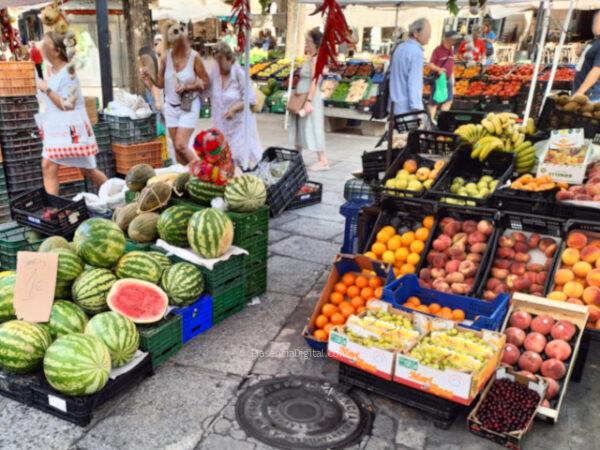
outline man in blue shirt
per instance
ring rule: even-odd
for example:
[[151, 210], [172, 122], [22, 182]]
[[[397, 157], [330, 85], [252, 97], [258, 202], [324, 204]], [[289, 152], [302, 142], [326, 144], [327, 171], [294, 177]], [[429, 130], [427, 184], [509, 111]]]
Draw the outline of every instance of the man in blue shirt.
[[574, 95], [580, 94], [587, 95], [592, 102], [600, 101], [600, 11], [597, 11], [594, 16], [592, 27], [592, 31], [594, 38], [585, 48], [581, 56], [578, 64], [573, 87]]
[[431, 25], [427, 19], [421, 18], [410, 24], [408, 32], [409, 39], [397, 47], [392, 56], [392, 64], [390, 76], [390, 97], [394, 105], [394, 115], [415, 111], [420, 111], [424, 109], [422, 96], [423, 92], [423, 76], [424, 58], [423, 45], [428, 44], [431, 34]]

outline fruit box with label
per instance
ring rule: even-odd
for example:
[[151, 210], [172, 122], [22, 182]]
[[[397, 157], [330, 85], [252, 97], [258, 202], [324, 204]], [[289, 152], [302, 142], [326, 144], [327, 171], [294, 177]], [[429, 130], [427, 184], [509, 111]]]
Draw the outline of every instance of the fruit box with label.
[[368, 306], [367, 310], [357, 316], [352, 315], [348, 318], [347, 325], [334, 327], [329, 334], [328, 357], [377, 376], [388, 381], [392, 380], [396, 350], [406, 350], [413, 347], [428, 331], [430, 324], [429, 318], [420, 314], [412, 314], [392, 308], [390, 304], [382, 301], [375, 301]]
[[323, 340], [316, 339], [313, 334], [318, 328], [316, 325], [317, 318], [321, 315], [323, 306], [329, 303], [331, 296], [335, 291], [336, 284], [340, 282], [344, 275], [348, 273], [357, 274], [367, 273], [380, 278], [382, 286], [385, 285], [388, 276], [384, 264], [374, 261], [363, 255], [352, 255], [340, 254], [335, 259], [331, 272], [313, 312], [308, 324], [304, 327], [302, 334], [308, 344], [312, 349], [325, 352], [327, 348], [327, 339]]
[[[588, 310], [586, 306], [553, 300], [519, 293], [515, 293], [512, 298], [511, 305], [502, 328], [503, 332], [511, 325], [511, 318], [514, 312], [526, 312], [533, 318], [543, 315], [548, 315], [555, 321], [567, 321], [574, 325], [576, 329], [574, 335], [567, 341], [572, 350], [569, 358], [564, 359], [565, 372], [563, 377], [557, 380], [559, 385], [557, 395], [549, 401], [550, 407], [539, 406], [537, 410], [537, 416], [553, 423], [557, 421], [560, 410], [575, 363], [588, 317]], [[552, 334], [546, 333], [550, 339]], [[546, 348], [543, 353], [546, 354]]]
[[541, 403], [547, 390], [547, 383], [540, 377], [536, 377], [535, 381], [523, 375], [518, 374], [511, 369], [504, 367], [499, 367], [496, 372], [495, 375], [486, 388], [476, 406], [471, 412], [467, 418], [468, 428], [470, 432], [511, 449], [517, 450], [521, 448], [521, 444], [525, 434], [531, 430], [535, 416], [535, 411], [532, 407], [530, 416], [524, 428], [518, 430], [507, 432], [502, 432], [491, 430], [485, 427], [478, 415], [482, 406], [496, 381], [503, 380], [508, 380], [524, 386], [533, 391], [539, 396], [538, 407]]
[[404, 385], [465, 405], [470, 405], [493, 374], [500, 360], [505, 340], [505, 336], [500, 333], [487, 330], [476, 331], [457, 326], [454, 322], [434, 318], [431, 324], [431, 332], [408, 352], [396, 354], [393, 380]]
[[592, 146], [590, 142], [585, 140], [583, 129], [571, 129], [567, 130], [553, 130], [549, 140], [539, 160], [537, 172], [537, 177], [549, 175], [557, 182], [566, 182], [570, 184], [582, 184], [586, 174], [587, 166], [590, 161]]

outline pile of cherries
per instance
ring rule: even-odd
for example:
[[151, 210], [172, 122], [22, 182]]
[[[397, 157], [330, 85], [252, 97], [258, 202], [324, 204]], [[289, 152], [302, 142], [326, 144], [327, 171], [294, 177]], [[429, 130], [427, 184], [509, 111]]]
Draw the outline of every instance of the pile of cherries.
[[489, 430], [501, 433], [516, 431], [525, 429], [529, 421], [535, 412], [541, 397], [534, 391], [529, 389], [524, 385], [506, 379], [502, 379], [494, 382], [490, 390], [477, 411], [476, 417], [481, 422], [483, 427]]

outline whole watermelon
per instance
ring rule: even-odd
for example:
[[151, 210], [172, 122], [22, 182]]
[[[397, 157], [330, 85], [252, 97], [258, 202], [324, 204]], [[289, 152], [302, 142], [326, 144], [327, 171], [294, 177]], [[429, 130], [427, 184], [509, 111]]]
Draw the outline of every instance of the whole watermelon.
[[158, 221], [157, 226], [158, 234], [161, 239], [172, 245], [183, 247], [188, 247], [187, 228], [190, 219], [196, 210], [191, 207], [183, 205], [176, 205], [168, 208], [162, 212]]
[[163, 268], [157, 260], [145, 252], [139, 251], [132, 251], [122, 256], [118, 262], [115, 271], [116, 276], [121, 279], [126, 278], [133, 278], [138, 279], [156, 284], [159, 282], [162, 274]]
[[110, 355], [107, 347], [101, 340], [94, 336], [74, 333], [59, 337], [47, 350], [43, 362], [44, 373], [49, 384], [58, 391], [67, 395], [77, 396], [94, 394], [102, 389], [108, 381], [111, 365]]
[[38, 249], [38, 252], [48, 252], [56, 248], [65, 248], [69, 249], [70, 247], [69, 243], [64, 237], [58, 236], [50, 236], [41, 243]]
[[14, 288], [16, 276], [17, 275], [13, 272], [0, 278], [0, 323], [8, 321], [16, 318], [13, 303]]
[[135, 324], [131, 320], [116, 312], [109, 311], [98, 314], [90, 320], [85, 329], [85, 334], [92, 335], [100, 339], [108, 348], [110, 355], [113, 368], [120, 367], [130, 362], [133, 358], [139, 346], [139, 334]]
[[50, 250], [51, 253], [58, 253], [57, 281], [68, 282], [72, 281], [78, 277], [83, 271], [83, 267], [84, 265], [80, 258], [72, 250], [65, 248], [55, 248]]
[[160, 252], [156, 251], [149, 251], [145, 253], [150, 256], [156, 260], [161, 266], [163, 269], [163, 271], [172, 266], [172, 263], [170, 259], [164, 254]]
[[57, 280], [56, 282], [54, 298], [57, 299], [71, 299], [71, 291], [73, 283], [73, 280], [67, 281]]
[[0, 366], [9, 372], [22, 373], [30, 372], [39, 367], [44, 357], [45, 352], [52, 343], [52, 339], [50, 334], [45, 328], [40, 325], [19, 320], [13, 320], [0, 324]]
[[228, 251], [231, 246], [233, 241], [234, 231], [233, 223], [226, 214], [219, 210], [212, 208], [208, 208], [195, 213], [190, 220], [187, 231], [188, 240], [192, 249], [199, 255], [205, 258], [218, 258]]
[[224, 198], [232, 211], [239, 212], [251, 212], [256, 210], [265, 204], [267, 197], [267, 192], [263, 181], [254, 175], [246, 174], [231, 180], [225, 189]]
[[204, 282], [203, 275], [197, 267], [189, 263], [181, 262], [173, 265], [162, 274], [161, 285], [169, 297], [169, 301], [172, 306], [181, 307], [186, 306], [197, 300], [203, 291], [204, 287]]
[[209, 205], [214, 198], [219, 197], [223, 197], [225, 189], [225, 185], [217, 185], [200, 180], [195, 176], [191, 176], [187, 184], [187, 190], [190, 197], [195, 201], [203, 205]]
[[106, 297], [112, 286], [117, 280], [116, 276], [108, 269], [95, 268], [84, 272], [74, 281], [72, 288], [72, 295], [74, 302], [82, 308], [86, 313], [91, 314], [99, 313], [108, 309], [106, 301]]
[[87, 263], [95, 267], [106, 268], [112, 267], [124, 253], [126, 244], [125, 235], [118, 225], [109, 220], [100, 218], [93, 218], [85, 221], [77, 228], [73, 239], [73, 243], [79, 256]]
[[50, 317], [48, 324], [50, 333], [53, 339], [55, 339], [64, 335], [74, 333], [82, 333], [87, 325], [88, 319], [84, 311], [77, 305], [71, 301], [61, 300], [56, 300], [52, 307]]

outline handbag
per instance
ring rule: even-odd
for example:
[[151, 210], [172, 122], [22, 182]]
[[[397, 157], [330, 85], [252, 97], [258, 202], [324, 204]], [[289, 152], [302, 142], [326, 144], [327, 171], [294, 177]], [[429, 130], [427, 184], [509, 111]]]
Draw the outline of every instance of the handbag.
[[308, 93], [300, 93], [292, 92], [288, 100], [286, 108], [290, 112], [294, 114], [298, 114], [303, 107], [306, 102], [308, 97]]
[[82, 110], [75, 110], [71, 111], [55, 111], [39, 113], [34, 116], [39, 129], [41, 139], [43, 143], [43, 156], [50, 159], [57, 159], [95, 156], [98, 152], [98, 148], [93, 130], [87, 114]]
[[444, 70], [438, 77], [435, 81], [434, 86], [433, 100], [438, 104], [442, 104], [448, 100], [448, 86], [446, 73]]
[[192, 91], [186, 91], [181, 94], [181, 98], [180, 107], [182, 111], [186, 112], [190, 112], [192, 109], [193, 102], [198, 95], [200, 95], [196, 92]]

